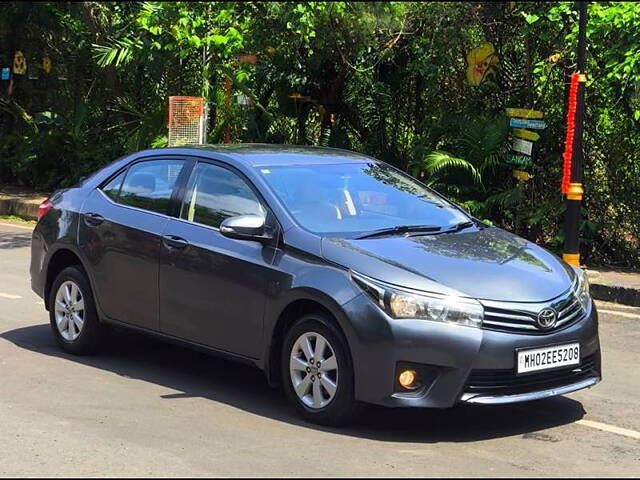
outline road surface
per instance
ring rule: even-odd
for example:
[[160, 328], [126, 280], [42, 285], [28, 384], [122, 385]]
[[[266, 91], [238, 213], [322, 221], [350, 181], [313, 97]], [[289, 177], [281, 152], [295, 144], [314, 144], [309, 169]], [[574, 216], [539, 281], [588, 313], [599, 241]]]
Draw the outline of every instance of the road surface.
[[640, 476], [640, 308], [600, 303], [604, 381], [590, 390], [530, 403], [496, 407], [464, 406], [442, 411], [367, 408], [353, 427], [339, 429], [319, 427], [300, 420], [286, 402], [282, 392], [269, 388], [260, 371], [129, 332], [117, 332], [105, 353], [92, 357], [75, 357], [62, 353], [55, 345], [42, 302], [29, 288], [29, 228], [0, 224], [0, 476], [294, 476], [315, 477], [354, 476]]

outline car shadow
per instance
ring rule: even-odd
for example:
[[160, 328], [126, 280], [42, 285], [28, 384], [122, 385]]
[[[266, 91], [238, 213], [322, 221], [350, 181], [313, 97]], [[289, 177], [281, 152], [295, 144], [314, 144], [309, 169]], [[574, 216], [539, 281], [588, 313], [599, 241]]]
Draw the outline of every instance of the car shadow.
[[367, 405], [348, 427], [337, 428], [321, 427], [302, 420], [288, 403], [280, 389], [269, 388], [263, 373], [256, 368], [219, 358], [130, 331], [115, 330], [102, 354], [92, 356], [73, 356], [62, 352], [56, 344], [47, 323], [3, 332], [0, 336], [20, 347], [40, 354], [58, 357], [118, 374], [125, 377], [158, 384], [178, 392], [160, 396], [168, 401], [181, 398], [200, 397], [230, 405], [254, 414], [308, 428], [381, 441], [434, 443], [439, 442], [470, 442], [519, 435], [536, 440], [557, 441], [546, 433], [535, 433], [542, 430], [575, 422], [586, 414], [581, 403], [565, 397], [556, 397], [527, 403], [497, 406], [460, 405], [446, 410], [391, 408]]
[[0, 250], [5, 249], [14, 249], [18, 248], [29, 247], [31, 243], [31, 232], [20, 233], [8, 232], [0, 232]]

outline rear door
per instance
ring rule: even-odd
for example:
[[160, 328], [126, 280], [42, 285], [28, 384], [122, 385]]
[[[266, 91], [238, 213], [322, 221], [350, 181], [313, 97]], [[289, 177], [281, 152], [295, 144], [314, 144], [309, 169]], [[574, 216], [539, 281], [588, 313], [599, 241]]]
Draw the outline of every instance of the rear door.
[[201, 161], [195, 166], [188, 181], [178, 218], [171, 218], [166, 227], [160, 265], [160, 326], [162, 332], [210, 346], [222, 350], [255, 358], [261, 354], [263, 312], [269, 284], [274, 283], [275, 273], [271, 267], [276, 249], [254, 241], [230, 239], [220, 233], [218, 227], [225, 218], [243, 214], [267, 215], [267, 208], [248, 181], [237, 172], [222, 165]]
[[135, 162], [114, 176], [99, 188], [93, 191], [83, 205], [79, 236], [79, 242], [92, 271], [96, 298], [103, 313], [110, 318], [148, 329], [159, 330], [158, 273], [162, 233], [168, 222], [172, 195], [180, 177], [190, 167], [190, 161], [179, 158], [155, 158]]

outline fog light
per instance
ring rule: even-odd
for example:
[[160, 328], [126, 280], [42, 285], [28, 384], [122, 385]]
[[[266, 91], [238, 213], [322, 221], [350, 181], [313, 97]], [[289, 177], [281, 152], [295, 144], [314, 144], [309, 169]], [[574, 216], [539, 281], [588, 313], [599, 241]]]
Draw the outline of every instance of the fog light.
[[403, 387], [409, 389], [415, 386], [417, 375], [414, 370], [405, 370], [400, 373], [398, 380], [399, 384]]

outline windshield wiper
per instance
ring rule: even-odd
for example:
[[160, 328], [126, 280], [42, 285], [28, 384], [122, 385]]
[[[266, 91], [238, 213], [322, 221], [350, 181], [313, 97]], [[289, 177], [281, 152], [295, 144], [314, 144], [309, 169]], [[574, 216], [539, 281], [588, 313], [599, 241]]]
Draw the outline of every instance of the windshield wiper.
[[380, 229], [363, 235], [355, 238], [358, 239], [363, 239], [372, 238], [391, 235], [396, 235], [415, 232], [437, 232], [441, 230], [441, 226], [425, 225], [402, 225], [389, 228]]
[[470, 221], [464, 221], [455, 225], [450, 228], [445, 230], [442, 230], [438, 233], [453, 233], [466, 228], [470, 227], [474, 225], [474, 222]]

